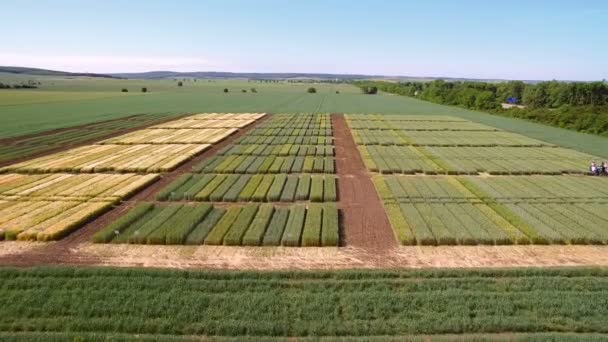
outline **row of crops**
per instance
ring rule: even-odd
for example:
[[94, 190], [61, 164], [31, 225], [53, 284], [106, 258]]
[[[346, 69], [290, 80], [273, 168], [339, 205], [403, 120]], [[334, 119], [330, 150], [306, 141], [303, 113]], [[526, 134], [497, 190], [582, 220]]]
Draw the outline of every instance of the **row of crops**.
[[399, 173], [407, 174], [420, 173], [435, 174], [439, 173], [456, 174], [474, 174], [485, 172], [496, 175], [521, 174], [581, 174], [586, 173], [586, 164], [595, 157], [573, 150], [561, 148], [487, 147], [435, 147], [427, 146], [423, 147], [405, 146], [380, 146], [370, 145], [358, 147], [365, 164], [370, 171], [386, 174]]
[[145, 129], [102, 141], [100, 144], [123, 144], [127, 145], [146, 144], [213, 144], [222, 140], [236, 132], [237, 128], [216, 128], [214, 129]]
[[[144, 129], [109, 140], [125, 144], [105, 143], [84, 146], [8, 166], [1, 169], [0, 182], [0, 239], [36, 240], [43, 241], [59, 239], [111, 208], [117, 203], [159, 178], [158, 172], [172, 170], [182, 163], [209, 148], [211, 144], [187, 143], [180, 129]], [[237, 130], [234, 128], [218, 128], [208, 129], [203, 127], [187, 131], [194, 141], [216, 141]], [[238, 121], [243, 127], [251, 123], [252, 117], [241, 114], [210, 114], [214, 119], [205, 120], [201, 114], [190, 120], [197, 123], [207, 123], [217, 126], [218, 120], [230, 120], [228, 126], [235, 126]], [[133, 174], [129, 172], [137, 172], [146, 174]], [[258, 118], [264, 115], [254, 115]]]
[[432, 131], [382, 130], [354, 129], [353, 134], [356, 143], [360, 145], [396, 145], [401, 146], [405, 145], [424, 146], [498, 146], [539, 147], [544, 146], [551, 147], [554, 145], [513, 133], [501, 131], [442, 131], [440, 130]]
[[273, 173], [326, 173], [331, 174], [335, 173], [335, 159], [332, 157], [314, 157], [310, 156], [306, 157], [300, 156], [283, 157], [277, 156], [251, 156], [241, 155], [221, 156], [222, 155], [209, 158], [191, 168], [193, 172], [214, 173], [262, 174]]
[[[194, 166], [191, 173], [182, 174], [155, 195], [156, 200], [164, 203], [155, 205], [148, 203], [140, 204], [96, 235], [93, 240], [100, 243], [171, 244], [273, 246], [337, 246], [339, 242], [339, 214], [336, 203], [338, 196], [332, 135], [331, 121], [328, 115], [302, 115], [295, 116], [274, 115], [260, 124], [245, 136], [221, 150], [215, 155]], [[207, 203], [190, 203], [194, 201]]]
[[141, 203], [124, 215], [94, 235], [93, 241], [99, 243], [114, 243], [188, 245], [231, 245], [262, 246], [334, 246], [338, 245], [339, 224], [338, 211], [335, 204], [317, 204], [282, 206], [270, 204], [249, 204], [241, 206], [220, 207], [207, 203], [193, 205], [175, 203], [164, 205], [155, 205], [148, 203]]
[[156, 199], [162, 201], [176, 201], [185, 200], [221, 202], [278, 202], [310, 201], [317, 202], [333, 202], [337, 200], [336, 178], [332, 175], [289, 174], [267, 175], [258, 174], [254, 175], [224, 174], [184, 174], [157, 194]]
[[41, 135], [14, 138], [6, 142], [0, 142], [0, 163], [8, 162], [16, 159], [23, 158], [61, 147], [79, 144], [83, 142], [93, 140], [111, 135], [117, 132], [124, 131], [135, 128], [147, 126], [155, 123], [179, 115], [165, 114], [148, 114], [144, 115], [137, 115], [121, 119], [101, 122], [75, 128], [62, 130]]
[[401, 243], [427, 245], [442, 244], [545, 244], [549, 243], [596, 244], [608, 244], [608, 185], [603, 179], [586, 177], [562, 176], [460, 177], [444, 176], [440, 177], [382, 176], [376, 175], [373, 179], [397, 238]]
[[118, 201], [133, 194], [157, 179], [159, 175], [153, 174], [146, 175], [124, 174], [117, 175], [109, 174], [86, 174], [82, 175], [68, 174], [24, 175], [20, 174], [0, 175], [0, 239], [15, 240], [34, 240], [45, 241], [59, 239], [109, 209]]
[[107, 172], [139, 172], [152, 173], [169, 171], [210, 147], [210, 144], [168, 144], [159, 146], [147, 144], [131, 145], [106, 145], [88, 145], [80, 147], [0, 168], [0, 172], [39, 173], [74, 172], [86, 173]]

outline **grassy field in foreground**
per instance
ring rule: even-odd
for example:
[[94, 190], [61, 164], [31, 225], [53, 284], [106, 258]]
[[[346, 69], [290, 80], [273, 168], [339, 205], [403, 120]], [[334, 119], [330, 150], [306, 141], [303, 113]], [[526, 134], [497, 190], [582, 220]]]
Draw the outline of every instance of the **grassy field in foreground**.
[[[204, 80], [186, 82], [183, 88], [177, 88], [174, 80], [64, 80], [43, 81], [43, 86], [37, 90], [19, 90], [19, 98], [13, 95], [15, 90], [0, 90], [0, 138], [4, 138], [142, 113], [224, 112], [325, 113], [341, 112], [348, 113], [366, 113], [450, 115], [485, 124], [602, 157], [608, 158], [608, 139], [511, 118], [495, 116], [459, 108], [439, 105], [406, 97], [390, 95], [369, 96], [360, 94], [356, 86], [316, 84], [318, 94], [307, 94], [306, 90], [311, 84], [283, 84], [251, 83], [244, 81], [226, 81], [208, 82]], [[132, 89], [127, 95], [118, 92], [123, 86]], [[147, 86], [151, 92], [146, 94], [139, 93], [141, 86]], [[259, 93], [253, 94], [248, 90], [254, 86]], [[231, 93], [223, 94], [223, 88], [229, 88]], [[240, 89], [247, 89], [248, 93], [242, 93]]]
[[[187, 336], [194, 335], [237, 337], [269, 336], [274, 337], [304, 336], [313, 337], [403, 336], [408, 335], [524, 333], [608, 333], [606, 322], [608, 311], [608, 269], [543, 269], [378, 271], [299, 272], [277, 273], [186, 271], [100, 268], [34, 268], [28, 269], [0, 268], [0, 331], [6, 336], [26, 336], [34, 332], [45, 334], [127, 334]], [[570, 340], [563, 336], [552, 340]], [[533, 336], [531, 340], [545, 340]]]

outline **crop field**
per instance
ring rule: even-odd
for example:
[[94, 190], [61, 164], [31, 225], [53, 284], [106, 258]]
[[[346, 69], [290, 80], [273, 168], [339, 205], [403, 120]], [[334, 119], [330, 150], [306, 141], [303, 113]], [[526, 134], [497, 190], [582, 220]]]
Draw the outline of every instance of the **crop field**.
[[336, 178], [332, 175], [290, 174], [282, 174], [271, 175], [253, 174], [255, 175], [235, 174], [184, 174], [157, 194], [156, 199], [160, 201], [178, 201], [182, 200], [191, 201], [238, 202], [254, 201], [259, 202], [291, 202], [298, 201], [333, 202], [337, 200]]
[[[333, 155], [331, 119], [326, 115], [302, 115], [295, 118], [283, 115], [274, 115], [251, 130], [244, 136], [218, 151], [215, 156], [207, 158], [192, 168], [193, 173], [183, 173], [155, 194], [155, 200], [167, 203], [160, 204], [142, 203], [92, 237], [94, 242], [103, 243], [219, 245], [272, 246], [337, 246], [339, 242], [339, 224], [337, 180]], [[257, 141], [259, 137], [286, 138], [278, 144], [265, 145], [263, 141]], [[198, 118], [191, 121], [212, 122], [217, 120], [202, 120]], [[303, 142], [305, 138], [307, 143], [300, 146], [297, 141]], [[194, 129], [204, 134], [206, 129]], [[256, 143], [249, 143], [248, 139], [256, 139]], [[298, 202], [288, 206], [285, 202]], [[175, 131], [179, 129], [161, 129]]]
[[89, 145], [12, 165], [0, 168], [0, 172], [41, 173], [68, 172], [75, 172], [88, 173], [114, 171], [119, 172], [146, 172], [150, 173], [168, 171], [209, 148], [210, 144], [167, 144], [160, 146], [149, 144], [127, 145], [106, 145]]
[[286, 246], [337, 246], [339, 239], [338, 211], [335, 204], [318, 204], [283, 206], [276, 206], [270, 203], [262, 204], [253, 203], [240, 206], [219, 207], [209, 203], [191, 205], [174, 203], [163, 205], [155, 205], [148, 203], [140, 203], [125, 215], [108, 225], [93, 236], [93, 241], [99, 243], [113, 243], [187, 245], [203, 245]]
[[550, 269], [440, 270], [375, 270], [262, 272], [201, 271], [107, 268], [0, 268], [1, 307], [0, 339], [10, 341], [45, 340], [115, 340], [172, 341], [209, 339], [257, 341], [261, 340], [396, 341], [603, 341], [608, 329], [604, 323], [608, 314], [606, 270], [591, 268]]
[[145, 126], [162, 121], [177, 115], [137, 115], [130, 117], [109, 121], [105, 121], [84, 126], [66, 129], [41, 135], [35, 135], [10, 139], [0, 140], [0, 163], [5, 163], [15, 159], [22, 158], [41, 153], [55, 149], [82, 143], [111, 135], [122, 131]]
[[[599, 158], [585, 153], [556, 146], [520, 135], [495, 129], [478, 130], [433, 128], [439, 121], [424, 122], [418, 118], [408, 121], [408, 116], [402, 116], [403, 120], [388, 119], [386, 125], [380, 124], [382, 116], [376, 115], [373, 120], [365, 121], [364, 116], [356, 115], [353, 120], [346, 116], [365, 164], [370, 171], [386, 174], [396, 173], [411, 174], [417, 173], [438, 174], [476, 174], [482, 172], [493, 174], [562, 174], [566, 173], [579, 174], [586, 173], [586, 166], [591, 161]], [[468, 122], [454, 119], [453, 123], [464, 125]], [[408, 123], [414, 123], [414, 129], [407, 130]], [[398, 128], [391, 126], [395, 122], [399, 123]], [[361, 128], [370, 126], [381, 128]], [[451, 123], [449, 120], [442, 123]], [[425, 129], [426, 124], [430, 125]]]
[[[117, 137], [118, 141], [128, 141], [129, 137], [150, 131], [166, 133], [165, 142], [153, 141], [159, 144], [112, 144], [105, 142], [80, 147], [4, 167], [0, 171], [0, 217], [0, 239], [15, 240], [36, 240], [43, 241], [59, 239], [92, 220], [112, 207], [158, 179], [158, 172], [170, 171], [187, 160], [208, 149], [212, 144], [172, 143], [177, 138], [173, 133], [182, 131], [177, 129], [145, 129]], [[242, 127], [251, 124], [251, 119], [243, 114], [211, 114], [208, 121], [200, 114], [191, 121], [207, 122], [217, 127], [217, 120], [230, 120], [229, 126]], [[203, 138], [212, 143], [220, 140], [226, 136], [235, 132], [238, 128], [217, 128], [207, 129], [194, 129]], [[264, 114], [256, 114], [251, 117], [261, 118]], [[135, 174], [127, 172], [137, 172], [146, 174]]]
[[45, 241], [58, 239], [111, 208], [112, 205], [131, 195], [157, 179], [158, 175], [154, 174], [145, 175], [125, 174], [118, 175], [106, 174], [95, 175], [91, 174], [82, 175], [68, 174], [32, 175], [8, 174], [0, 176], [0, 239], [15, 240], [34, 240]]
[[[407, 116], [400, 120], [389, 118], [384, 122], [379, 114], [366, 121], [365, 116], [355, 115], [350, 124], [362, 158], [369, 171], [380, 173], [373, 176], [373, 182], [380, 196], [397, 240], [404, 245], [547, 244], [608, 244], [608, 183], [602, 178], [585, 177], [587, 164], [596, 157], [577, 151], [545, 144], [540, 141], [533, 143], [514, 135], [522, 144], [496, 146], [476, 145], [474, 135], [482, 133], [490, 140], [501, 141], [505, 133], [496, 129], [472, 130], [442, 127], [424, 130], [426, 123], [430, 126], [451, 121], [422, 121], [419, 117], [409, 120]], [[433, 132], [436, 140], [416, 144], [401, 137], [412, 132], [416, 134]], [[463, 142], [472, 139], [468, 144], [450, 144], [450, 138], [459, 136]], [[465, 122], [454, 119], [453, 123], [465, 126]], [[436, 174], [472, 176], [431, 176]], [[481, 172], [495, 176], [478, 176]], [[408, 129], [409, 122], [414, 124], [412, 130]], [[382, 174], [397, 174], [388, 177]]]

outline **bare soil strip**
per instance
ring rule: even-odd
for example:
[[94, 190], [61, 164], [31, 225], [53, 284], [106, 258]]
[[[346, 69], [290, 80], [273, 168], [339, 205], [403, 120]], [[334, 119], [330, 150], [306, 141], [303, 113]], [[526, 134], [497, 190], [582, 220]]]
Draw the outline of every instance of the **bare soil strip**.
[[398, 245], [379, 197], [371, 180], [370, 175], [363, 162], [345, 119], [342, 114], [332, 114], [332, 122], [335, 142], [336, 158], [336, 169], [339, 177], [338, 184], [339, 203], [343, 213], [342, 222], [345, 245], [386, 253]]

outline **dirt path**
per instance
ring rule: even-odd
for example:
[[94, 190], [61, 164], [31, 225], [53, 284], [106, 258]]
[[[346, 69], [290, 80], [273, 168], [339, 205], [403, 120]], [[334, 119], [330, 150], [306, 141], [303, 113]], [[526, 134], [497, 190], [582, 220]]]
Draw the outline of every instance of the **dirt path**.
[[367, 170], [363, 162], [347, 124], [342, 114], [332, 114], [332, 124], [334, 132], [336, 156], [336, 167], [339, 178], [338, 192], [342, 211], [343, 239], [345, 245], [385, 253], [398, 245], [383, 207]]

